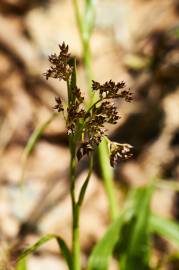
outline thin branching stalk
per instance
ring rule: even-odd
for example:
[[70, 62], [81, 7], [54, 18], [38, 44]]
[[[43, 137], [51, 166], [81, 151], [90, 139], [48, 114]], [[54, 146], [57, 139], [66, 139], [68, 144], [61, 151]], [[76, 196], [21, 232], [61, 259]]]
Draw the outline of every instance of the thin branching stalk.
[[[93, 81], [92, 88], [94, 93], [96, 93], [97, 100], [88, 108], [85, 103], [80, 89], [77, 85], [76, 60], [70, 57], [68, 45], [63, 42], [63, 44], [59, 46], [60, 51], [59, 55], [53, 54], [49, 56], [50, 68], [44, 74], [47, 80], [51, 78], [65, 81], [67, 86], [68, 98], [68, 103], [67, 107], [61, 99], [60, 96], [55, 98], [56, 105], [53, 108], [59, 113], [63, 113], [66, 124], [71, 159], [69, 171], [70, 191], [72, 210], [72, 251], [70, 257], [73, 259], [67, 262], [72, 270], [81, 270], [80, 251], [80, 229], [79, 227], [81, 207], [83, 202], [93, 167], [93, 154], [95, 150], [99, 145], [103, 138], [107, 141], [108, 147], [104, 144], [103, 150], [108, 149], [109, 153], [105, 152], [105, 163], [109, 157], [111, 166], [115, 165], [119, 159], [126, 159], [130, 157], [130, 152], [131, 146], [126, 144], [123, 145], [115, 142], [113, 142], [106, 138], [104, 126], [106, 124], [116, 124], [119, 117], [116, 106], [111, 101], [111, 99], [123, 98], [126, 102], [131, 100], [131, 92], [124, 89], [125, 85], [123, 82], [116, 83], [111, 80], [106, 82], [103, 84]], [[78, 163], [85, 155], [88, 156], [89, 163], [88, 174], [82, 185], [78, 197], [75, 193], [76, 189], [76, 171]], [[110, 207], [114, 207], [113, 185], [111, 190], [109, 179], [111, 178], [108, 177], [105, 183], [109, 200], [111, 200]], [[109, 172], [108, 167], [102, 167], [104, 171], [104, 177], [107, 177]], [[66, 255], [70, 254], [69, 253], [63, 242], [63, 247]], [[116, 212], [112, 211], [112, 216], [114, 216]]]
[[[77, 0], [73, 0], [74, 9], [75, 13], [76, 20], [79, 32], [81, 42], [82, 46], [83, 54], [83, 61], [84, 61], [86, 77], [88, 94], [90, 98], [90, 105], [93, 98], [93, 94], [91, 90], [91, 81], [93, 76], [92, 71], [91, 57], [90, 40], [92, 30], [92, 26], [89, 30], [88, 26], [85, 21], [85, 16], [84, 19], [81, 15], [79, 5]], [[93, 10], [90, 11], [93, 12]]]
[[[93, 104], [95, 101], [94, 96], [93, 96], [91, 87], [93, 75], [92, 71], [90, 41], [91, 36], [92, 32], [92, 27], [88, 27], [87, 24], [88, 23], [85, 19], [86, 17], [81, 15], [79, 5], [77, 0], [73, 0], [75, 15], [80, 37], [83, 50], [83, 59], [85, 68], [87, 85], [88, 89], [88, 93], [90, 100], [89, 104]], [[109, 156], [106, 144], [105, 140], [104, 142], [103, 140], [101, 144], [100, 144], [98, 149], [99, 161], [102, 175], [107, 196], [108, 200], [110, 217], [112, 221], [113, 220], [117, 217], [118, 211], [118, 207], [116, 195], [115, 188], [113, 180], [113, 171], [110, 165], [109, 160]], [[90, 11], [94, 13], [94, 7], [93, 5], [93, 10]], [[89, 33], [87, 33], [87, 29], [89, 29]]]
[[81, 268], [80, 253], [80, 224], [79, 226], [81, 208], [87, 188], [92, 171], [93, 167], [93, 155], [90, 155], [89, 162], [88, 174], [84, 182], [80, 192], [78, 200], [75, 199], [75, 184], [76, 176], [75, 178], [76, 170], [76, 159], [74, 143], [73, 141], [71, 144], [71, 152], [70, 173], [70, 192], [71, 196], [72, 212], [72, 248], [73, 266], [73, 270], [80, 270]]

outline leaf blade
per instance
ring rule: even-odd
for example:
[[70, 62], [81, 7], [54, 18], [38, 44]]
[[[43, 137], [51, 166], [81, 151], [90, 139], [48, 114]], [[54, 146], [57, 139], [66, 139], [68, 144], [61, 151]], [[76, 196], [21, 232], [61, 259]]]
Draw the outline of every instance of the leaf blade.
[[70, 252], [65, 242], [62, 238], [57, 235], [53, 234], [49, 234], [42, 237], [34, 244], [28, 248], [24, 250], [20, 256], [19, 255], [18, 262], [22, 260], [35, 251], [41, 246], [47, 242], [52, 239], [56, 239], [62, 251], [62, 255], [63, 255], [68, 266], [69, 270], [72, 270], [72, 257]]
[[26, 262], [25, 258], [23, 259], [17, 263], [15, 270], [27, 270]]
[[24, 178], [24, 174], [28, 159], [34, 148], [37, 142], [45, 130], [54, 119], [57, 115], [58, 114], [54, 113], [42, 124], [37, 128], [34, 130], [27, 143], [23, 152], [22, 157], [22, 169], [21, 173], [20, 182], [22, 185]]
[[131, 199], [131, 203], [133, 206], [133, 215], [130, 220], [127, 221], [123, 226], [121, 232], [121, 236], [117, 245], [116, 249], [118, 253], [118, 257], [120, 268], [122, 270], [139, 270], [137, 269], [144, 270], [149, 269], [150, 246], [149, 243], [149, 225], [150, 207], [150, 203], [151, 197], [153, 190], [153, 185], [149, 185], [149, 186], [141, 188], [137, 188], [136, 190], [132, 191]]
[[179, 225], [175, 222], [171, 220], [161, 217], [158, 216], [153, 214], [150, 218], [150, 230], [152, 233], [156, 233], [166, 238], [174, 243], [179, 247]]
[[107, 270], [108, 268], [109, 259], [113, 252], [113, 249], [118, 239], [118, 236], [123, 222], [124, 214], [122, 214], [115, 220], [117, 221], [113, 222], [103, 237], [97, 244], [93, 250], [88, 262], [88, 270]]

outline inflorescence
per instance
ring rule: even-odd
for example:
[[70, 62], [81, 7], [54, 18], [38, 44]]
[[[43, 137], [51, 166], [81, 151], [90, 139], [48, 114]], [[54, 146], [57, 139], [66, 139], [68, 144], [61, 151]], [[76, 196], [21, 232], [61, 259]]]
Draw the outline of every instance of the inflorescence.
[[[116, 83], [111, 80], [101, 84], [95, 81], [92, 81], [92, 87], [93, 93], [97, 95], [97, 100], [90, 108], [86, 109], [84, 98], [81, 93], [81, 91], [76, 85], [72, 85], [70, 89], [70, 94], [68, 91], [68, 106], [65, 112], [62, 101], [60, 97], [55, 98], [56, 103], [53, 108], [59, 112], [64, 111], [66, 121], [67, 132], [69, 136], [73, 136], [77, 143], [78, 147], [76, 151], [76, 155], [79, 160], [85, 155], [94, 151], [104, 137], [106, 137], [106, 133], [105, 124], [116, 124], [120, 117], [119, 117], [117, 109], [113, 102], [116, 99], [123, 99], [128, 102], [131, 102], [132, 98], [132, 93], [127, 89], [124, 81]], [[50, 77], [66, 81], [69, 89], [69, 85], [76, 68], [71, 63], [71, 57], [68, 51], [68, 45], [63, 44], [59, 45], [60, 51], [59, 55], [54, 54], [48, 57], [51, 64], [50, 70], [49, 68], [45, 74], [47, 81]], [[132, 146], [128, 144], [121, 144], [107, 140], [109, 143], [110, 161], [111, 167], [118, 163], [118, 161], [130, 158], [132, 154], [131, 153]]]

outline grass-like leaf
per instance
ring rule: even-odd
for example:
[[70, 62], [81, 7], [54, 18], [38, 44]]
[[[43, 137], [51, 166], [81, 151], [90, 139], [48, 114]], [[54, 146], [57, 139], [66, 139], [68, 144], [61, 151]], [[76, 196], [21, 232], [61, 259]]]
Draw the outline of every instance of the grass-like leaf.
[[97, 244], [93, 250], [91, 255], [89, 259], [88, 266], [88, 270], [108, 270], [108, 268], [109, 260], [112, 255], [114, 247], [118, 239], [123, 222], [124, 218], [124, 213], [117, 218], [115, 222], [114, 221], [103, 237]]
[[93, 0], [86, 0], [85, 11], [84, 16], [84, 20], [83, 18], [84, 22], [85, 34], [88, 35], [88, 40], [92, 32], [94, 26], [95, 8], [95, 2], [97, 1]]
[[125, 270], [139, 270], [148, 269], [149, 259], [149, 230], [148, 225], [150, 213], [150, 201], [153, 188], [151, 186], [143, 188], [139, 188], [131, 192], [122, 213], [112, 224], [107, 231], [103, 237], [97, 244], [93, 250], [88, 263], [88, 270], [109, 270], [109, 260], [113, 253], [115, 248], [115, 254], [118, 258], [120, 263], [120, 269]]
[[156, 215], [152, 215], [150, 218], [150, 231], [154, 233], [156, 233], [162, 236], [172, 242], [179, 247], [179, 224], [171, 220], [161, 217], [160, 217]]
[[[48, 241], [52, 239], [56, 239], [57, 242], [61, 250], [63, 257], [64, 257], [69, 269], [70, 270], [72, 270], [72, 257], [71, 253], [68, 248], [65, 242], [62, 238], [57, 235], [51, 234], [44, 236], [38, 240], [35, 244], [23, 251], [21, 255], [19, 256], [18, 261], [24, 260], [24, 258], [25, 258], [29, 255], [36, 251], [37, 249]], [[20, 270], [22, 269], [17, 269]]]
[[123, 270], [139, 270], [137, 269], [144, 270], [149, 269], [150, 241], [149, 227], [150, 207], [150, 202], [153, 188], [150, 184], [149, 186], [143, 188], [139, 188], [134, 191], [133, 196], [133, 208], [134, 212], [132, 218], [127, 222], [123, 226], [119, 240], [116, 250], [118, 254], [120, 269]]
[[26, 262], [25, 258], [21, 260], [17, 263], [15, 270], [27, 270]]
[[42, 125], [35, 129], [28, 141], [23, 152], [22, 157], [22, 170], [21, 174], [20, 183], [23, 183], [24, 178], [24, 174], [27, 162], [29, 157], [38, 141], [41, 136], [45, 130], [57, 115], [56, 113], [55, 113], [51, 115], [47, 121], [45, 121]]

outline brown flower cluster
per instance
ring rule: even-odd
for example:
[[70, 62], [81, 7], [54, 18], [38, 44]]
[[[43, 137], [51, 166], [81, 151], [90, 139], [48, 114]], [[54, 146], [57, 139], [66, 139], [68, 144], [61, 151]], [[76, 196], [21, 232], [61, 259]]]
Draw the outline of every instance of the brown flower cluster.
[[90, 111], [86, 113], [85, 118], [85, 123], [83, 131], [85, 139], [85, 140], [86, 141], [81, 144], [77, 154], [78, 159], [82, 158], [84, 154], [88, 154], [92, 151], [98, 146], [102, 139], [105, 134], [106, 129], [105, 131], [104, 125], [108, 123], [112, 124], [116, 124], [119, 118], [117, 110], [117, 109], [112, 102], [106, 101], [101, 100], [99, 103], [93, 106], [92, 107]]
[[[132, 99], [132, 93], [128, 90], [125, 89], [125, 83], [123, 82], [116, 83], [111, 80], [101, 85], [100, 83], [93, 81], [92, 86], [93, 91], [98, 91], [99, 100], [93, 105], [90, 111], [86, 113], [85, 120], [85, 125], [84, 132], [86, 140], [80, 146], [78, 150], [77, 155], [78, 159], [82, 158], [86, 154], [88, 154], [96, 148], [101, 141], [105, 134], [105, 124], [109, 123], [110, 124], [116, 124], [120, 117], [119, 117], [117, 109], [115, 105], [111, 101], [111, 99], [122, 98], [129, 103]], [[127, 154], [122, 156], [120, 150], [118, 146], [119, 154], [118, 156], [114, 151], [110, 151], [111, 159], [111, 164], [113, 166], [117, 163], [118, 157], [127, 158]], [[116, 162], [112, 162], [113, 158]]]
[[69, 65], [70, 55], [68, 52], [68, 45], [65, 45], [64, 41], [62, 44], [63, 45], [59, 45], [60, 50], [60, 54], [58, 56], [55, 54], [51, 54], [53, 55], [49, 56], [49, 61], [51, 64], [51, 66], [44, 75], [45, 75], [47, 80], [48, 80], [49, 77], [56, 78], [60, 80], [62, 79], [66, 81], [68, 81], [69, 78], [72, 73], [72, 67]]
[[61, 99], [58, 95], [58, 97], [55, 97], [56, 104], [54, 105], [53, 109], [57, 110], [59, 112], [64, 111], [64, 110]]
[[110, 80], [101, 85], [99, 82], [93, 81], [92, 82], [92, 87], [93, 91], [98, 91], [101, 99], [105, 99], [124, 98], [127, 102], [131, 102], [132, 100], [132, 94], [130, 91], [130, 89], [128, 90], [125, 89], [126, 86], [124, 81], [116, 83], [111, 80]]
[[[120, 118], [116, 107], [112, 101], [114, 99], [122, 98], [129, 103], [133, 99], [130, 90], [126, 90], [125, 82], [120, 82], [116, 83], [111, 80], [101, 84], [92, 80], [92, 88], [94, 92], [97, 92], [98, 99], [89, 109], [85, 109], [84, 98], [81, 93], [81, 91], [76, 85], [76, 79], [74, 84], [73, 79], [76, 77], [75, 64], [70, 64], [70, 55], [68, 52], [68, 46], [64, 44], [59, 45], [60, 51], [59, 55], [54, 54], [49, 57], [49, 60], [52, 65], [49, 70], [44, 74], [47, 80], [50, 77], [65, 80], [68, 84], [68, 106], [66, 112], [66, 123], [68, 136], [74, 136], [77, 147], [76, 154], [79, 161], [84, 155], [87, 155], [94, 150], [99, 144], [104, 136], [106, 136], [105, 124], [116, 124], [118, 119]], [[111, 166], [114, 166], [119, 159], [128, 159], [131, 155], [130, 151], [132, 147], [127, 144], [122, 145], [112, 142], [110, 144], [110, 160]], [[57, 96], [55, 105], [53, 108], [59, 112], [64, 111], [61, 99]]]
[[73, 134], [74, 135], [79, 127], [80, 119], [82, 119], [83, 118], [85, 114], [84, 104], [84, 98], [81, 93], [81, 90], [76, 86], [74, 87], [72, 87], [71, 91], [72, 97], [69, 105], [67, 109], [67, 116], [68, 114], [67, 121], [67, 129], [68, 135], [71, 134]]
[[129, 159], [132, 155], [131, 150], [133, 147], [131, 145], [127, 144], [120, 144], [115, 142], [111, 142], [110, 145], [110, 162], [111, 166], [117, 165], [118, 161], [123, 160]]

